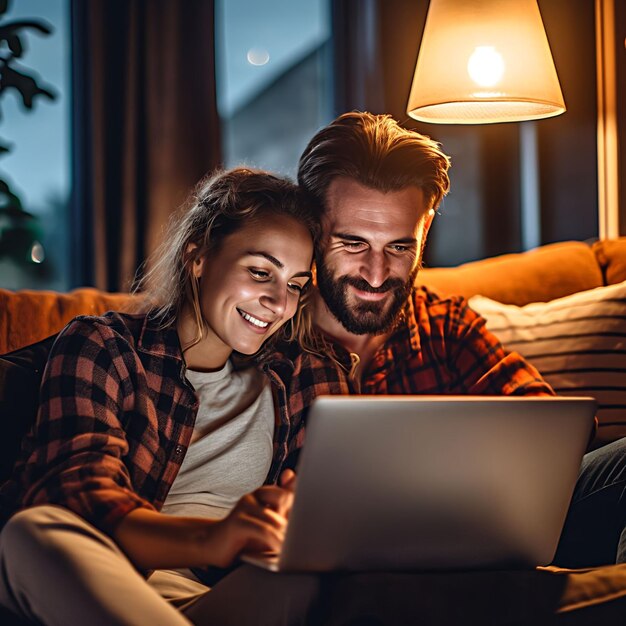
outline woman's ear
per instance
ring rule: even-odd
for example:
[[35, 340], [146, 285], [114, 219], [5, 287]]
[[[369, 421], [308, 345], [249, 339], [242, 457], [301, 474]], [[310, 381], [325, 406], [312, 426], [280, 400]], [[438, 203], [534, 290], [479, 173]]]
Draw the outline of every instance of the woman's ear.
[[197, 243], [189, 243], [185, 251], [185, 263], [189, 265], [190, 272], [194, 277], [198, 278], [202, 275], [204, 262], [204, 257], [200, 253], [200, 249]]

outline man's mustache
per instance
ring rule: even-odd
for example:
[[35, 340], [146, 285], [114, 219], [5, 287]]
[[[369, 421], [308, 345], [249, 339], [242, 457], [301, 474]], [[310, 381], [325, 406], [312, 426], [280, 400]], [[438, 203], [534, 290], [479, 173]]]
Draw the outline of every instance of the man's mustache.
[[365, 279], [348, 276], [341, 277], [341, 282], [345, 285], [350, 285], [361, 291], [372, 293], [384, 293], [394, 289], [402, 289], [404, 286], [404, 282], [397, 278], [390, 278], [378, 287], [373, 287]]

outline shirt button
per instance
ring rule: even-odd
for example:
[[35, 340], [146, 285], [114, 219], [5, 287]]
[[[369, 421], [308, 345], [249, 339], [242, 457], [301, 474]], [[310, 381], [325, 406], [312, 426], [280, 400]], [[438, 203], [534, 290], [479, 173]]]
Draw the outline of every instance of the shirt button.
[[178, 457], [182, 455], [184, 451], [184, 447], [181, 445], [176, 445], [174, 452], [176, 457]]

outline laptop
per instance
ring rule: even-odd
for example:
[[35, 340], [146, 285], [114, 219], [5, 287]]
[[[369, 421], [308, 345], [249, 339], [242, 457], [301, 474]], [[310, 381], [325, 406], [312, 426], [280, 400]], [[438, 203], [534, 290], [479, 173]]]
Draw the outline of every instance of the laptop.
[[436, 396], [321, 396], [314, 401], [308, 419], [306, 441], [297, 470], [297, 488], [282, 550], [279, 555], [247, 555], [242, 560], [271, 570], [293, 572], [431, 570], [532, 567], [552, 562], [593, 423], [597, 403], [593, 398]]

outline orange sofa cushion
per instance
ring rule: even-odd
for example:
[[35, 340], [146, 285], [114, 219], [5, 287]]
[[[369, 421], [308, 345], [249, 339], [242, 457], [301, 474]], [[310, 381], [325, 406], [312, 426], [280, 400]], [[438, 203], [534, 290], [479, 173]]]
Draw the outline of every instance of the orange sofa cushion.
[[[468, 297], [479, 294], [506, 304], [524, 305], [531, 302], [546, 301], [604, 285], [604, 277], [592, 248], [587, 243], [571, 241], [547, 245], [525, 253], [509, 254], [464, 264], [453, 268], [425, 268], [418, 273], [417, 282], [432, 288], [441, 293], [461, 295]], [[612, 274], [619, 271], [616, 267], [611, 269]], [[623, 242], [626, 251], [626, 238]]]
[[66, 294], [50, 291], [37, 291], [25, 290], [14, 292], [0, 288], [0, 354], [12, 351], [45, 338], [59, 331], [76, 315], [99, 315], [109, 310], [129, 310], [137, 298], [128, 294], [111, 294], [91, 288], [81, 288]]
[[592, 246], [593, 251], [603, 272], [606, 284], [615, 284], [626, 280], [626, 237], [622, 237], [617, 239], [597, 241]]

